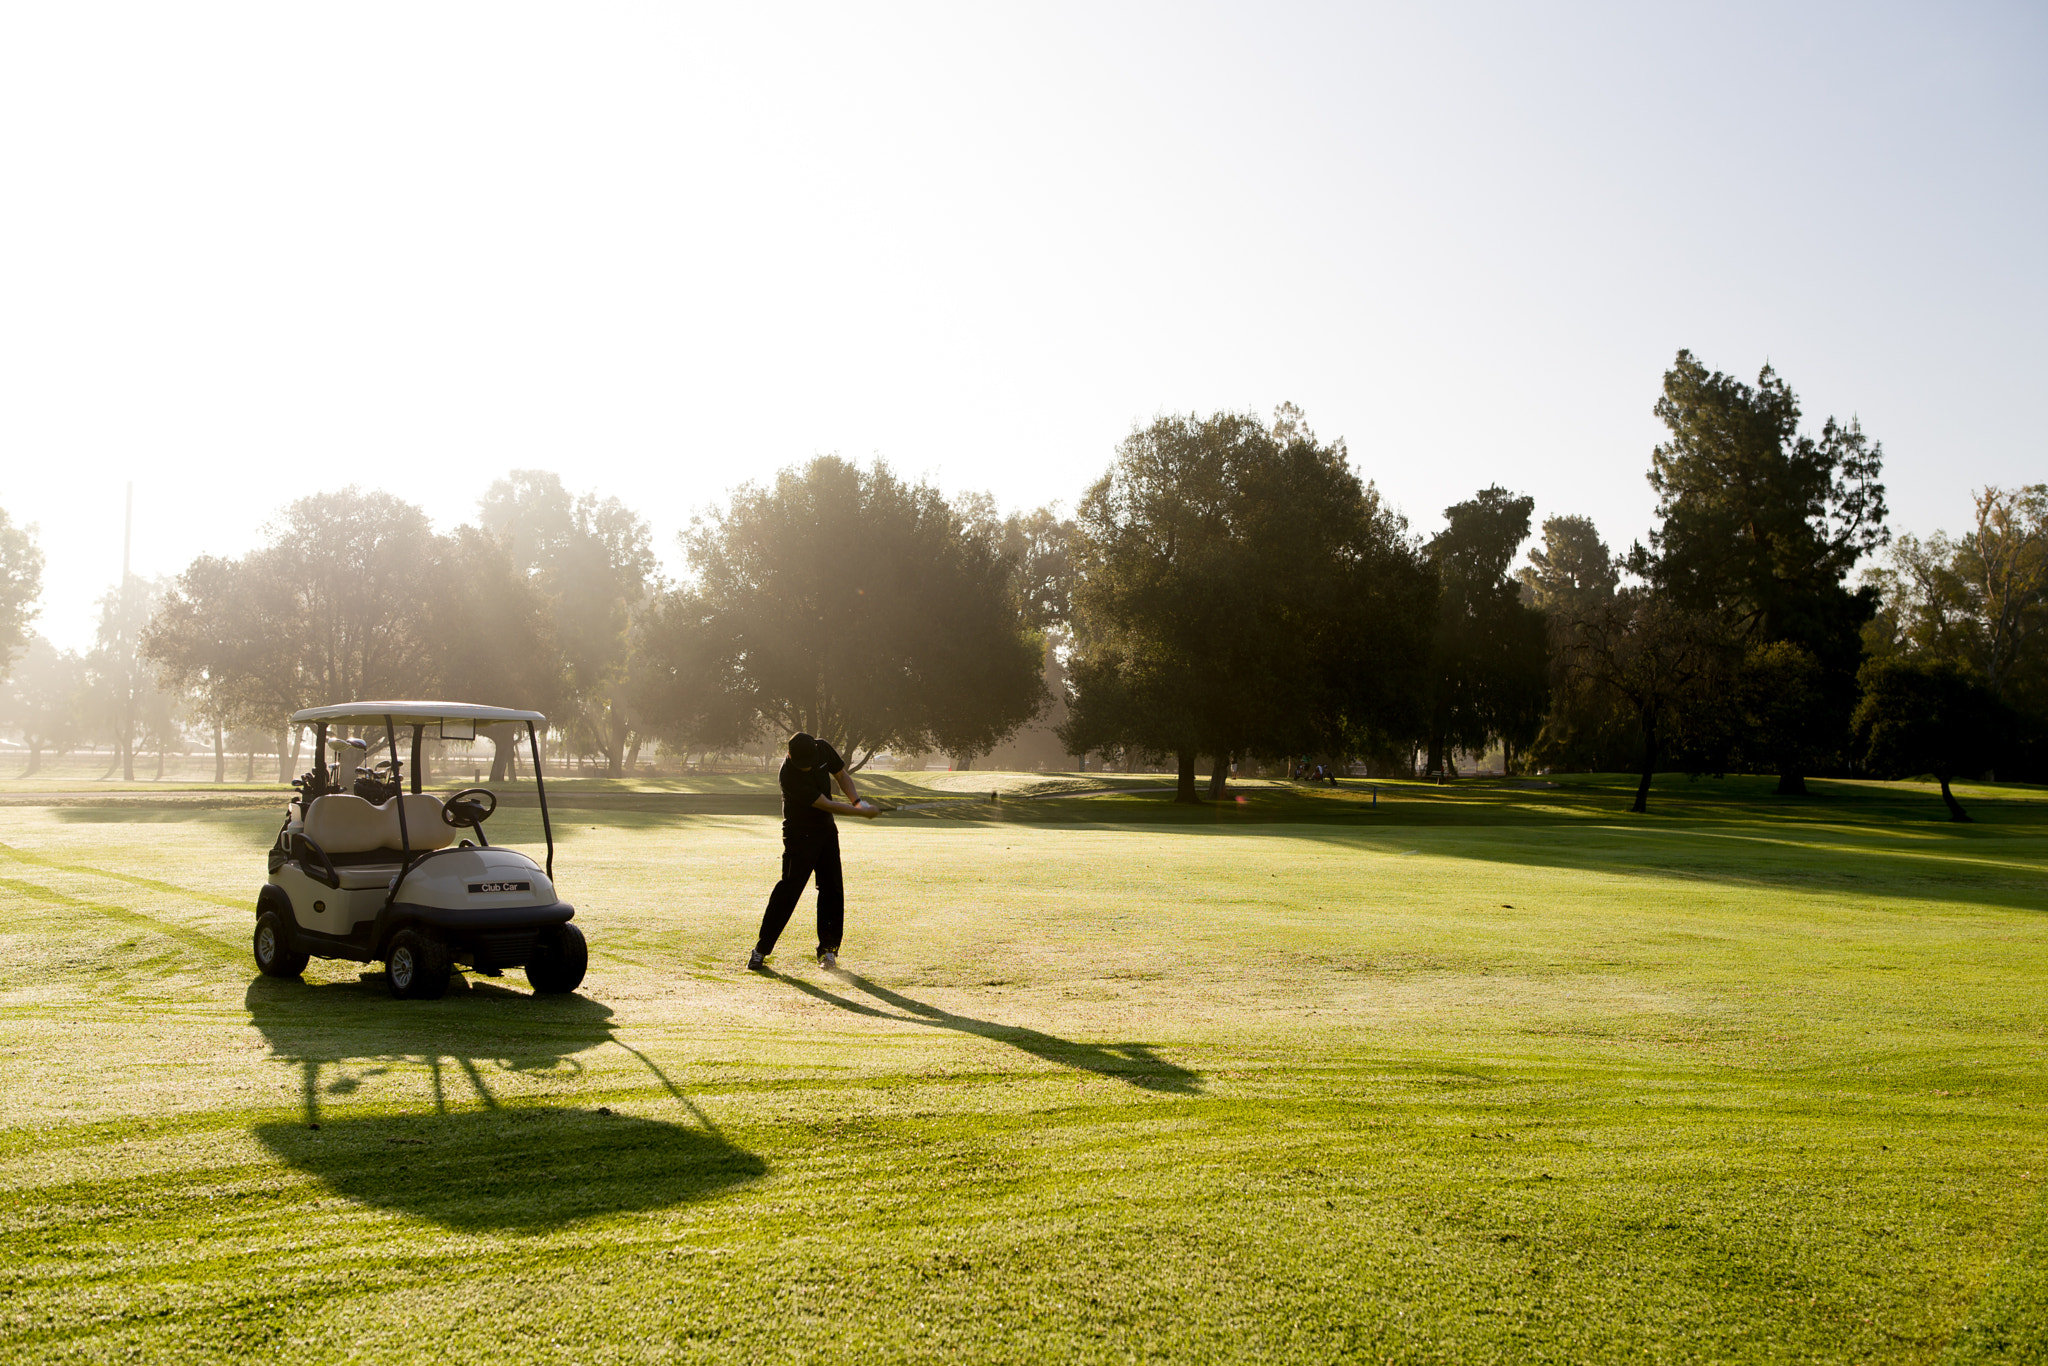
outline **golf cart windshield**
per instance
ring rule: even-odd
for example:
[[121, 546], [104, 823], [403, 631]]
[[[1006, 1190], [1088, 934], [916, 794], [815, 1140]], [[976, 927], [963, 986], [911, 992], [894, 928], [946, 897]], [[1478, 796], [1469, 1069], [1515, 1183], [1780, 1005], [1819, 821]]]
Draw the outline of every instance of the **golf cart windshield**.
[[[492, 729], [512, 725], [524, 726], [529, 741], [537, 796], [547, 848], [547, 872], [552, 879], [553, 841], [536, 728], [545, 725], [547, 719], [540, 712], [443, 701], [395, 700], [357, 702], [304, 709], [291, 716], [291, 723], [315, 728], [315, 774], [325, 774], [329, 728], [352, 727], [381, 733], [394, 776], [400, 772], [399, 728], [410, 730], [410, 790], [421, 793], [421, 742], [430, 727], [443, 739], [473, 740]], [[406, 862], [409, 867], [413, 853], [403, 802], [396, 807]]]

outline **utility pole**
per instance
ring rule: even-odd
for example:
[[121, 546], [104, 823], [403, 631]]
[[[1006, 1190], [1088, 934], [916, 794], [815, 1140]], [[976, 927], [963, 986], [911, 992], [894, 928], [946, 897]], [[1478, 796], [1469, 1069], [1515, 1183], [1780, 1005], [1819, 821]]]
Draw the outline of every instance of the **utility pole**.
[[116, 636], [122, 674], [122, 732], [119, 738], [123, 768], [123, 781], [134, 781], [133, 749], [135, 687], [134, 670], [134, 641], [129, 638], [129, 622], [132, 534], [133, 480], [126, 484], [122, 574], [116, 600], [119, 615]]

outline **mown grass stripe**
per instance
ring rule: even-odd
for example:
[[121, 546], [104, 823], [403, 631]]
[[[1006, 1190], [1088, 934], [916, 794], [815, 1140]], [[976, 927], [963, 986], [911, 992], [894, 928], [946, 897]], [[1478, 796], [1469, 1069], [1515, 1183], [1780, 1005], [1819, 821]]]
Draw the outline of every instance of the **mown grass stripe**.
[[101, 878], [238, 910], [251, 910], [251, 904], [247, 900], [205, 892], [150, 878], [116, 872], [89, 865], [64, 863], [48, 857], [33, 854], [0, 842], [0, 856], [30, 865], [84, 876]]
[[2044, 1188], [2003, 1259], [1993, 1270], [1990, 1280], [1941, 1360], [1944, 1366], [1983, 1362], [2048, 1362], [2048, 1188]]
[[19, 896], [70, 909], [88, 911], [150, 930], [219, 959], [240, 962], [247, 952], [201, 931], [182, 926], [122, 907], [76, 897], [41, 885], [10, 878], [0, 878], [0, 888]]

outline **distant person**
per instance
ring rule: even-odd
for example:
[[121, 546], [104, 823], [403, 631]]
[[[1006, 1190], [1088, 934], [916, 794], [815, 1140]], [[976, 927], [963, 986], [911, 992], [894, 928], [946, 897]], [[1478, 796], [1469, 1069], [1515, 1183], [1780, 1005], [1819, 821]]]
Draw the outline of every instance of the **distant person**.
[[[808, 882], [815, 876], [817, 892], [818, 963], [833, 970], [843, 934], [844, 888], [835, 814], [875, 818], [880, 810], [860, 798], [842, 758], [831, 745], [802, 732], [791, 736], [779, 775], [783, 813], [781, 878], [771, 892], [748, 968], [763, 971]], [[835, 779], [847, 801], [834, 801], [830, 794]]]

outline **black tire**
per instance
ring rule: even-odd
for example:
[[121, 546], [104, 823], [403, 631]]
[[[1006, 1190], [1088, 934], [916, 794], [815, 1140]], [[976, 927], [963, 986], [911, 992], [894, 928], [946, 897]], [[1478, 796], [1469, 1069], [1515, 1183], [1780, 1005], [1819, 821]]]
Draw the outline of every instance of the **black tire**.
[[564, 924], [543, 932], [524, 970], [536, 994], [559, 994], [573, 992], [580, 986], [586, 974], [588, 960], [587, 943], [579, 928], [572, 924]]
[[309, 954], [299, 947], [290, 925], [275, 909], [268, 909], [259, 913], [254, 932], [252, 946], [256, 964], [264, 975], [277, 978], [299, 978], [309, 962]]
[[446, 949], [437, 939], [421, 931], [409, 928], [400, 931], [392, 940], [386, 959], [388, 985], [393, 996], [402, 999], [438, 999], [446, 993], [450, 974], [450, 961]]

